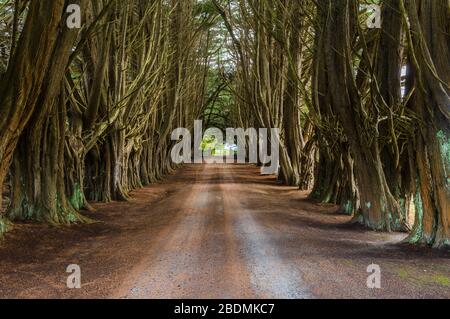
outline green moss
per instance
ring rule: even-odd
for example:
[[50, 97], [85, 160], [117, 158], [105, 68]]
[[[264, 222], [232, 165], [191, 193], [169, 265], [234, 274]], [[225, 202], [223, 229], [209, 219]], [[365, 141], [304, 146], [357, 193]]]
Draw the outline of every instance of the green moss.
[[391, 213], [389, 213], [389, 217], [391, 228], [395, 231], [399, 231], [403, 229], [404, 228], [402, 219], [398, 218], [398, 217], [397, 213], [394, 218], [394, 215]]
[[70, 224], [75, 223], [79, 220], [78, 216], [76, 216], [76, 212], [75, 212], [73, 207], [63, 205], [63, 204], [59, 198], [57, 199], [58, 211], [58, 216], [56, 216], [54, 221], [53, 222], [57, 225], [61, 224], [66, 225]]
[[343, 204], [341, 204], [339, 212], [346, 215], [351, 216], [355, 213], [355, 208], [354, 204], [352, 200], [348, 200]]
[[437, 274], [417, 273], [417, 271], [407, 269], [406, 267], [400, 267], [395, 272], [397, 276], [404, 280], [407, 280], [419, 285], [437, 285], [446, 287], [450, 287], [450, 279], [448, 276], [441, 274]]
[[450, 287], [450, 278], [442, 275], [435, 275], [431, 277], [432, 281], [438, 284], [443, 286]]
[[68, 223], [76, 223], [80, 221], [79, 215], [78, 217], [77, 215], [73, 213], [70, 213], [65, 216]]
[[344, 206], [344, 213], [348, 215], [351, 215], [353, 212], [353, 205], [352, 201], [348, 200], [346, 204]]
[[72, 195], [70, 199], [70, 202], [72, 205], [76, 210], [80, 210], [83, 207], [84, 203], [84, 198], [82, 190], [80, 185], [78, 183], [74, 185], [74, 190]]
[[417, 192], [415, 196], [414, 197], [414, 201], [416, 212], [416, 217], [415, 226], [409, 238], [409, 242], [414, 244], [420, 242], [423, 238], [423, 204], [420, 192], [420, 187], [418, 181], [417, 182]]
[[450, 136], [443, 131], [439, 131], [437, 134], [437, 139], [438, 139], [441, 152], [441, 157], [443, 161], [444, 165], [444, 169], [446, 170], [447, 182], [447, 190], [450, 190], [450, 172], [447, 170], [450, 170]]
[[11, 229], [11, 223], [5, 218], [1, 216], [0, 217], [0, 238], [8, 231]]
[[345, 265], [346, 266], [350, 266], [354, 265], [354, 262], [352, 260], [348, 259], [342, 259], [341, 261], [340, 259], [341, 264]]
[[11, 205], [8, 209], [6, 213], [7, 218], [12, 221], [23, 221], [36, 219], [37, 213], [35, 207], [29, 199], [26, 193], [24, 193], [21, 198], [22, 199], [17, 199], [16, 205]]
[[445, 132], [441, 131], [440, 130], [437, 134], [438, 139], [440, 143], [442, 155], [447, 161], [450, 161], [450, 139]]
[[410, 275], [407, 269], [403, 268], [400, 268], [399, 270], [398, 268], [396, 272], [399, 277], [403, 279], [406, 279], [410, 277]]
[[450, 239], [441, 239], [440, 241], [434, 244], [434, 248], [441, 249], [445, 249], [450, 250]]

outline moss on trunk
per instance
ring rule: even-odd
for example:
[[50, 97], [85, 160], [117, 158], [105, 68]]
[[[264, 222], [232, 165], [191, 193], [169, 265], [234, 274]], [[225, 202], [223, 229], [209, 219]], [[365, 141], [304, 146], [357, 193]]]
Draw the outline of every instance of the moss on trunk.
[[0, 216], [0, 238], [3, 237], [4, 234], [12, 228], [12, 225], [9, 220], [7, 220], [4, 216]]

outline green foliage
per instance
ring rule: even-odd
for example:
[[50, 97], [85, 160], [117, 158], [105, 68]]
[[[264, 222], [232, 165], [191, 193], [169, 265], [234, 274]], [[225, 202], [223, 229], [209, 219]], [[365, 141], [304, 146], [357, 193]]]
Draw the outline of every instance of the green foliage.
[[201, 144], [201, 151], [210, 150], [213, 152], [211, 154], [214, 156], [216, 154], [216, 150], [220, 149], [221, 146], [223, 149], [223, 145], [219, 145], [218, 141], [217, 140], [214, 136], [206, 136], [203, 140]]
[[197, 0], [195, 6], [194, 11], [194, 15], [203, 17], [216, 14], [217, 13], [215, 8], [211, 0]]

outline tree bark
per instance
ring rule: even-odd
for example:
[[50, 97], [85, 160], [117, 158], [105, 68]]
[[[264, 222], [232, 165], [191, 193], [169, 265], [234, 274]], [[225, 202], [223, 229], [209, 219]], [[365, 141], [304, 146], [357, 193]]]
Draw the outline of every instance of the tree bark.
[[[53, 1], [32, 1], [29, 7], [25, 24], [18, 43], [10, 60], [7, 71], [0, 79], [0, 194], [2, 194], [2, 187], [12, 159], [18, 140], [34, 112], [39, 97], [40, 91], [58, 34], [58, 28], [61, 23], [65, 1], [61, 0]], [[0, 197], [0, 208], [2, 206]]]
[[413, 0], [406, 2], [402, 1], [402, 9], [404, 16], [409, 18], [411, 29], [409, 37], [411, 68], [408, 75], [409, 79], [415, 86], [414, 94], [409, 104], [418, 116], [421, 122], [417, 132], [415, 145], [416, 153], [416, 164], [418, 173], [416, 201], [416, 223], [409, 240], [414, 243], [420, 243], [429, 245], [439, 248], [450, 248], [450, 125], [450, 101], [449, 97], [450, 73], [450, 49], [448, 45], [448, 35], [450, 31], [449, 2], [444, 0], [428, 1], [419, 1]]

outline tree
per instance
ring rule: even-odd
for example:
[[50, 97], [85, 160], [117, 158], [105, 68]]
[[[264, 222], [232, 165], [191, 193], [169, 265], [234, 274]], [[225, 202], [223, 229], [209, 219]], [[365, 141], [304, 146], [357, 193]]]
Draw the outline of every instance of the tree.
[[[2, 194], [3, 184], [17, 144], [22, 133], [37, 108], [41, 88], [44, 82], [47, 69], [57, 42], [58, 34], [65, 8], [65, 1], [61, 0], [53, 1], [34, 1], [29, 4], [26, 19], [17, 44], [13, 38], [12, 45], [13, 49], [9, 61], [8, 67], [0, 79], [0, 194]], [[0, 197], [0, 208], [2, 206]]]
[[441, 248], [450, 246], [450, 182], [449, 178], [450, 166], [450, 101], [449, 96], [450, 74], [448, 36], [450, 30], [449, 15], [450, 9], [448, 1], [420, 1], [412, 0], [407, 3], [402, 0], [401, 7], [404, 19], [409, 21], [411, 27], [408, 33], [409, 55], [408, 89], [412, 95], [409, 105], [419, 118], [420, 123], [416, 134], [415, 145], [415, 161], [417, 170], [416, 223], [409, 240], [414, 243], [421, 243]]

